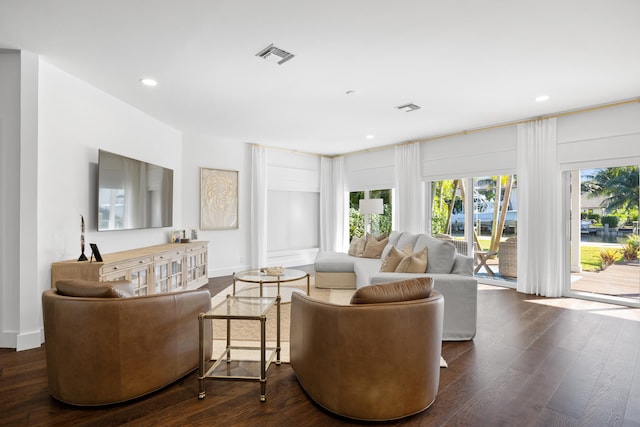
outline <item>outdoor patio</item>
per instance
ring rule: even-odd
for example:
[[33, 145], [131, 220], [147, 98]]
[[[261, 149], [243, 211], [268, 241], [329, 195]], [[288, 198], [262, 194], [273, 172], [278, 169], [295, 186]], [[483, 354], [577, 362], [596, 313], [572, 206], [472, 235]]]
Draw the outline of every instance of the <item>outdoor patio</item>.
[[622, 297], [631, 298], [640, 298], [640, 262], [636, 261], [625, 263], [616, 263], [598, 272], [585, 272], [572, 274], [572, 282], [571, 289], [575, 291], [581, 291]]
[[[640, 264], [638, 260], [630, 262], [613, 264], [604, 270], [596, 272], [591, 272], [573, 273], [571, 277], [571, 290], [614, 296], [619, 297], [640, 299]], [[494, 276], [490, 276], [483, 267], [475, 275], [480, 281], [501, 281], [514, 283], [517, 279], [508, 277], [502, 276], [499, 271], [498, 259], [491, 259], [487, 263], [494, 273]]]

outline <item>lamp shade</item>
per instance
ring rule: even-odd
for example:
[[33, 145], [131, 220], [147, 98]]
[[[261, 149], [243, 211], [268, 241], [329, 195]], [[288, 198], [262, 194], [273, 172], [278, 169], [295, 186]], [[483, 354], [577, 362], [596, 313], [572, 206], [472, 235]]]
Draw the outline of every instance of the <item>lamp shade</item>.
[[383, 199], [360, 199], [359, 204], [359, 212], [363, 214], [383, 214]]

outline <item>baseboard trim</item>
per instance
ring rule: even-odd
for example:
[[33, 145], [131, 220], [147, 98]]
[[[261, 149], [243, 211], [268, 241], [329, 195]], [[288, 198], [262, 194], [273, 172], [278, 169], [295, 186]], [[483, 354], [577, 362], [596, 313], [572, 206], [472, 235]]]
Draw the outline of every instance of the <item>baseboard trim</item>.
[[0, 333], [0, 348], [12, 348], [17, 350], [15, 351], [21, 351], [35, 348], [39, 348], [44, 341], [42, 330], [38, 329], [30, 332], [20, 334], [16, 332], [4, 332]]
[[27, 350], [40, 347], [43, 341], [43, 334], [41, 329], [30, 331], [30, 332], [18, 334], [16, 338], [16, 351], [20, 351]]

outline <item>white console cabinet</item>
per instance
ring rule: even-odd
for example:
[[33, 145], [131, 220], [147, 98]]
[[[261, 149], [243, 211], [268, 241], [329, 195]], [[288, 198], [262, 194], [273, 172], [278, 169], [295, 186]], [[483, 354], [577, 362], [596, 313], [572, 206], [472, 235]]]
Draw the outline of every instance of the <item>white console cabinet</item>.
[[102, 255], [103, 262], [71, 260], [53, 263], [51, 273], [51, 284], [53, 288], [57, 280], [66, 279], [80, 279], [96, 281], [128, 280], [133, 282], [138, 295], [143, 295], [172, 292], [201, 287], [208, 283], [208, 241], [195, 241], [187, 243], [174, 243], [158, 245]]

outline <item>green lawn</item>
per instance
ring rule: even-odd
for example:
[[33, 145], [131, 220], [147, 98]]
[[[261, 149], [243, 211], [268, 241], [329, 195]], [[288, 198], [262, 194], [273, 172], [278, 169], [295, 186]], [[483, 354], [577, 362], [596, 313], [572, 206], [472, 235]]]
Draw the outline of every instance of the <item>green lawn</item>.
[[596, 246], [581, 246], [580, 255], [580, 260], [583, 271], [599, 271], [602, 266], [602, 262], [600, 257], [600, 253], [603, 248]]
[[[602, 248], [597, 246], [581, 246], [581, 263], [583, 271], [597, 271], [601, 270], [602, 266], [602, 262], [600, 257], [600, 253]], [[489, 246], [490, 242], [490, 237], [479, 237], [480, 244], [483, 250], [487, 250]]]

